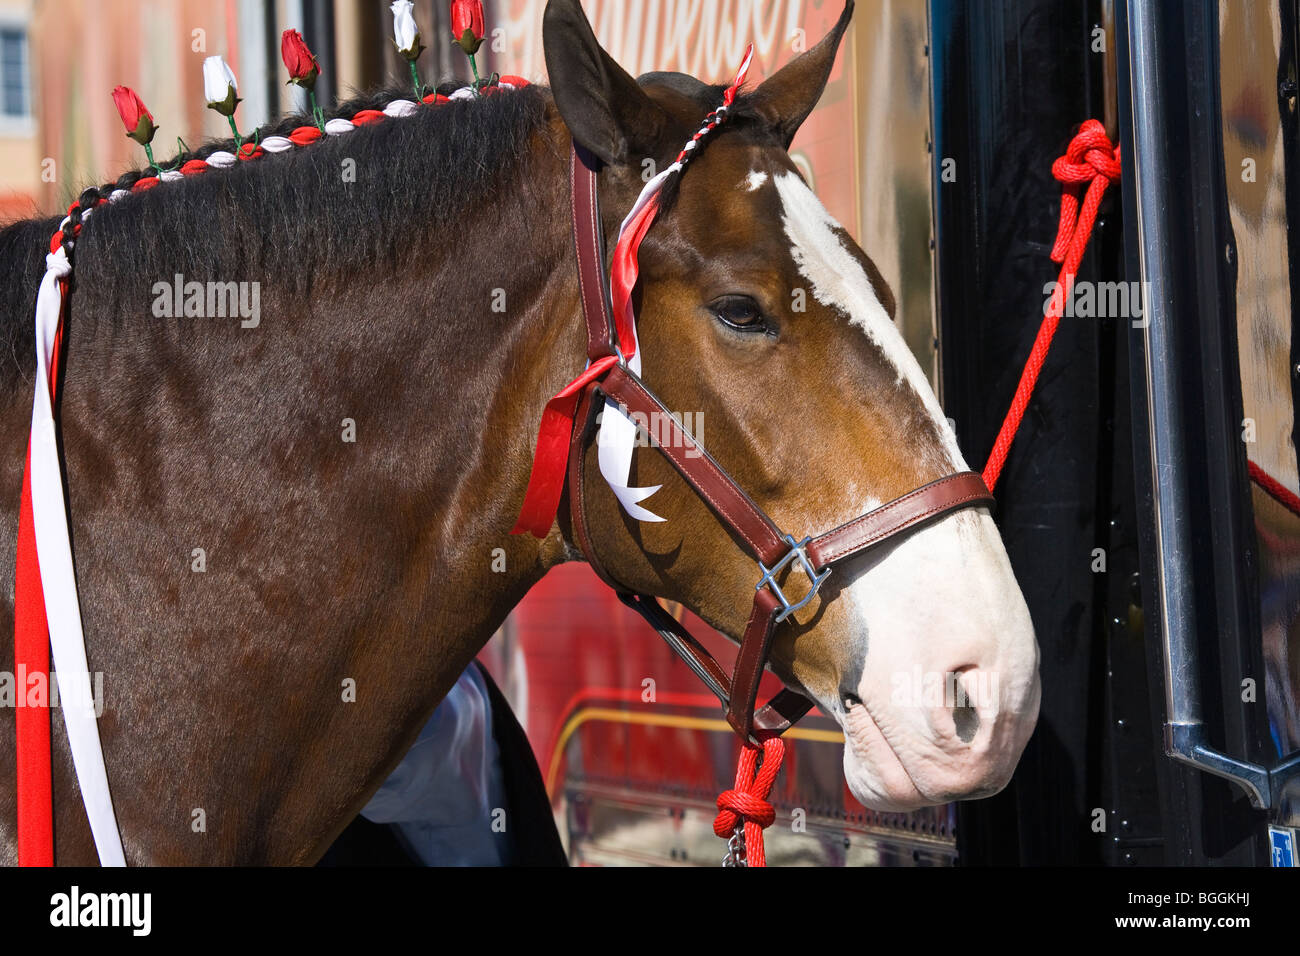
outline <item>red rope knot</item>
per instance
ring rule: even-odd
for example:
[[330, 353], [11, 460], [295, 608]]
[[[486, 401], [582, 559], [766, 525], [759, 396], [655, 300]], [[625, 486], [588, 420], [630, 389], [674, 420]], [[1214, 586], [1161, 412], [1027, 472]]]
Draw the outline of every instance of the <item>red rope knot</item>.
[[1102, 124], [1094, 119], [1083, 122], [1064, 155], [1053, 163], [1052, 172], [1063, 188], [1058, 232], [1050, 258], [1061, 266], [1055, 290], [1048, 302], [1044, 316], [1011, 405], [985, 466], [983, 477], [989, 489], [995, 488], [1016, 433], [1020, 425], [1057, 329], [1095, 223], [1100, 205], [1107, 189], [1121, 178], [1120, 150], [1109, 141]]
[[[784, 758], [784, 743], [778, 736], [763, 740], [761, 748], [749, 743], [744, 744], [738, 764], [735, 787], [720, 794], [717, 800], [719, 811], [714, 823], [714, 834], [725, 839], [730, 837], [743, 823], [747, 865], [751, 867], [765, 867], [765, 858], [762, 831], [775, 822], [775, 810], [768, 799]], [[757, 762], [761, 754], [761, 765]]]
[[1053, 176], [1064, 186], [1058, 234], [1050, 258], [1058, 264], [1065, 262], [1069, 251], [1079, 236], [1080, 195], [1087, 186], [1088, 199], [1095, 198], [1096, 202], [1090, 205], [1085, 199], [1085, 206], [1091, 205], [1092, 214], [1086, 216], [1087, 226], [1078, 250], [1080, 258], [1095, 219], [1096, 209], [1107, 186], [1120, 180], [1122, 167], [1119, 148], [1111, 144], [1102, 124], [1093, 118], [1082, 123], [1078, 133], [1072, 140], [1065, 155], [1057, 159], [1052, 166]]

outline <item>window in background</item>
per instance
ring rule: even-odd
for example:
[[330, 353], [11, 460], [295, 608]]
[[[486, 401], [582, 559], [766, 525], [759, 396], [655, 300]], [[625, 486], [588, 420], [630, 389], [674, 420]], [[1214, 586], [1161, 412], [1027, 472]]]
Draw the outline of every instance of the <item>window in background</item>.
[[26, 119], [30, 114], [30, 93], [27, 35], [25, 29], [4, 25], [0, 30], [0, 116], [9, 119]]

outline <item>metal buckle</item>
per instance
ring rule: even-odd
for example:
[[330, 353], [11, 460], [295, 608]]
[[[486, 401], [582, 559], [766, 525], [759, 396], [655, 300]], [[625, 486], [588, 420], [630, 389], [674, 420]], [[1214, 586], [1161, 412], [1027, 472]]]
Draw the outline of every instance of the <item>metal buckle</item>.
[[[776, 622], [780, 623], [793, 613], [807, 605], [817, 593], [820, 586], [830, 573], [829, 567], [819, 574], [816, 573], [806, 553], [806, 546], [812, 541], [811, 537], [806, 537], [800, 541], [796, 541], [793, 536], [786, 534], [783, 539], [790, 545], [791, 550], [769, 570], [760, 560], [759, 565], [764, 574], [756, 587], [756, 591], [769, 586], [783, 607], [776, 617]], [[776, 576], [795, 559], [811, 583], [808, 593], [797, 603], [791, 604], [776, 581]]]

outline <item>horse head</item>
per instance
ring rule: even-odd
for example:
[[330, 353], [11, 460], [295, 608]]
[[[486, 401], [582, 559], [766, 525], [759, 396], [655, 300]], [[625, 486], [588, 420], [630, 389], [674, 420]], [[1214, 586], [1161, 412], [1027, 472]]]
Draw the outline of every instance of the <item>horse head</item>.
[[[687, 415], [711, 453], [781, 528], [799, 535], [829, 529], [923, 485], [968, 468], [929, 382], [893, 322], [894, 299], [878, 268], [813, 194], [787, 150], [824, 90], [853, 10], [852, 0], [829, 36], [736, 101], [725, 125], [702, 144], [641, 246], [636, 302], [644, 379], [673, 411]], [[904, 538], [838, 566], [813, 600], [778, 630], [769, 661], [774, 672], [840, 722], [845, 734], [844, 776], [857, 799], [876, 810], [900, 810], [993, 794], [1006, 785], [1036, 721], [1040, 693], [1037, 646], [1029, 612], [987, 507], [951, 513]], [[545, 17], [545, 50], [556, 108], [574, 140], [604, 163], [599, 186], [609, 235], [637, 199], [649, 171], [666, 167], [721, 99], [722, 90], [681, 74], [648, 74], [635, 81], [600, 46], [577, 0], [550, 0]], [[585, 450], [590, 545], [609, 574], [630, 589], [678, 601], [734, 639], [744, 630], [759, 573], [726, 529], [662, 456], [645, 449], [634, 458], [636, 485], [663, 487], [644, 503], [665, 521], [636, 521], [602, 488], [594, 443]], [[788, 587], [808, 586], [792, 575]]]

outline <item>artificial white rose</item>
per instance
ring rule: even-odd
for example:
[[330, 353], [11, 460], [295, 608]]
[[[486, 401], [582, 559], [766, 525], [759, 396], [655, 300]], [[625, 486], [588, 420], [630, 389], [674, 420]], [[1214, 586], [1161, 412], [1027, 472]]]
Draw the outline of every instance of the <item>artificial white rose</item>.
[[395, 43], [400, 54], [409, 60], [415, 60], [424, 49], [413, 13], [414, 4], [410, 0], [395, 0], [390, 7], [394, 18], [394, 35]]
[[239, 101], [237, 94], [237, 83], [233, 72], [220, 55], [205, 58], [203, 69], [205, 97], [208, 107], [227, 117], [232, 116]]

